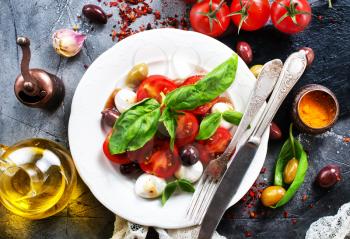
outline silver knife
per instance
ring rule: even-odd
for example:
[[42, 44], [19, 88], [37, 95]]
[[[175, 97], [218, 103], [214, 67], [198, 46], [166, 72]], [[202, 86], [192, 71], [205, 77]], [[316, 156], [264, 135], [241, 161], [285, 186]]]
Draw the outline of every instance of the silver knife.
[[260, 144], [261, 138], [266, 129], [270, 124], [274, 116], [285, 98], [303, 73], [306, 67], [306, 58], [305, 53], [299, 51], [289, 56], [284, 65], [275, 88], [260, 121], [249, 140], [241, 147], [235, 155], [232, 161], [221, 180], [217, 189], [210, 203], [207, 211], [202, 222], [198, 237], [198, 239], [210, 239], [225, 211], [229, 203], [236, 192], [243, 178], [253, 159]]

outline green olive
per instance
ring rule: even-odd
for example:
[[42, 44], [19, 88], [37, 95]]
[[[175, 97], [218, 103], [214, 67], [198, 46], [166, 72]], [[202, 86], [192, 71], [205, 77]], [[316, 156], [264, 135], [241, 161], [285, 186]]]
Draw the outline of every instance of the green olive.
[[135, 65], [129, 72], [126, 79], [126, 84], [132, 87], [135, 87], [139, 85], [148, 75], [148, 65], [144, 63], [140, 63], [142, 64]]
[[257, 78], [261, 71], [263, 67], [263, 65], [257, 64], [259, 65], [255, 65], [250, 68], [250, 70], [254, 75], [256, 78]]
[[289, 184], [291, 184], [294, 180], [296, 175], [299, 162], [296, 158], [291, 158], [293, 159], [289, 160], [284, 169], [283, 175], [284, 183]]
[[261, 197], [261, 202], [262, 200], [263, 205], [268, 207], [276, 205], [282, 198], [285, 194], [286, 190], [282, 187], [280, 186], [269, 186], [263, 190]]

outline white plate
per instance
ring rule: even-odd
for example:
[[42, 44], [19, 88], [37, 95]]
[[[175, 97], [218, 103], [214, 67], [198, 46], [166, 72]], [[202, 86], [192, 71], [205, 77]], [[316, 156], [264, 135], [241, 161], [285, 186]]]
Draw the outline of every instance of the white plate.
[[[199, 69], [211, 70], [232, 55], [233, 51], [225, 45], [214, 39], [195, 32], [170, 29], [160, 29], [147, 31], [133, 35], [118, 43], [95, 60], [87, 70], [80, 82], [74, 95], [69, 123], [69, 140], [71, 152], [77, 169], [81, 177], [98, 200], [107, 208], [118, 215], [130, 221], [143, 225], [165, 228], [181, 228], [193, 225], [184, 219], [186, 210], [191, 200], [191, 194], [179, 194], [172, 196], [163, 208], [159, 200], [150, 200], [142, 199], [134, 193], [134, 180], [120, 174], [117, 166], [107, 160], [102, 153], [102, 145], [105, 137], [105, 133], [100, 124], [101, 112], [108, 97], [114, 88], [123, 86], [125, 77], [128, 71], [137, 63], [144, 62], [150, 64], [150, 74], [163, 74], [173, 78], [183, 78], [195, 73]], [[228, 91], [237, 109], [243, 111], [256, 80], [243, 61], [239, 59], [237, 74], [235, 81]], [[267, 150], [268, 134], [265, 132], [262, 142], [255, 157], [236, 194], [231, 201], [230, 206], [236, 203], [249, 189], [257, 178], [264, 162]]]

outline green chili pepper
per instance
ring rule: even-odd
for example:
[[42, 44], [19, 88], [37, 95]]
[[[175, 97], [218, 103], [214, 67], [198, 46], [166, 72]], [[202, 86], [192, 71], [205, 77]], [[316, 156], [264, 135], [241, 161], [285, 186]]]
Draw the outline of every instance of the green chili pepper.
[[303, 184], [308, 166], [307, 155], [302, 146], [300, 142], [293, 137], [292, 130], [292, 123], [290, 129], [289, 139], [283, 145], [281, 150], [276, 164], [274, 181], [274, 185], [280, 186], [284, 186], [283, 179], [283, 174], [284, 168], [290, 159], [296, 158], [299, 162], [296, 175], [292, 183], [291, 183], [282, 199], [274, 206], [271, 208], [276, 208], [282, 206], [291, 200], [299, 188]]

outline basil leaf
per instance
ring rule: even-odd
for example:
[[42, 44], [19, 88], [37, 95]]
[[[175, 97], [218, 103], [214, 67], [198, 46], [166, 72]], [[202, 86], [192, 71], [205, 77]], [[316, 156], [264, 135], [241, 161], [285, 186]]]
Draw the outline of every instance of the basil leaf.
[[233, 82], [235, 78], [237, 68], [238, 60], [237, 55], [235, 54], [206, 75], [205, 77], [194, 84], [185, 86], [178, 88], [166, 95], [164, 102], [165, 105], [170, 108], [176, 110], [191, 110], [196, 108], [216, 98], [230, 87]]
[[113, 128], [113, 132], [109, 142], [109, 149], [111, 154], [119, 154], [123, 153], [127, 151], [133, 151], [138, 149], [145, 145], [155, 134], [157, 130], [158, 121], [160, 117], [160, 104], [154, 99], [146, 99], [131, 107], [121, 115], [115, 124]]
[[283, 174], [284, 168], [288, 161], [294, 157], [299, 161], [296, 175], [292, 183], [288, 188], [285, 194], [281, 200], [274, 206], [271, 208], [276, 208], [284, 205], [291, 200], [304, 181], [305, 177], [308, 167], [307, 155], [302, 146], [300, 142], [293, 137], [292, 130], [292, 124], [290, 127], [290, 136], [288, 140], [284, 144], [279, 155], [276, 165], [275, 172], [274, 184], [279, 186], [283, 186]]
[[177, 181], [177, 182], [181, 190], [187, 192], [192, 193], [196, 190], [195, 189], [193, 185], [190, 181], [184, 179], [180, 179], [178, 180]]
[[171, 150], [173, 150], [175, 141], [176, 130], [177, 124], [177, 116], [176, 112], [172, 112], [172, 110], [168, 108], [165, 108], [159, 120], [163, 123], [169, 134], [170, 138], [170, 146]]
[[161, 200], [163, 207], [167, 201], [175, 191], [177, 187], [177, 185], [178, 185], [176, 181], [171, 181], [173, 182], [169, 182], [166, 186], [162, 194], [162, 196]]
[[229, 110], [230, 111], [225, 111], [222, 115], [224, 120], [225, 120], [230, 123], [235, 125], [239, 125], [240, 122], [243, 116], [243, 113], [237, 111], [233, 111]]
[[196, 138], [198, 140], [204, 140], [210, 138], [216, 131], [220, 124], [222, 118], [222, 114], [220, 112], [216, 112], [205, 117], [201, 122], [199, 132]]

